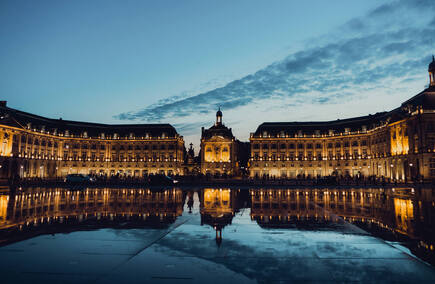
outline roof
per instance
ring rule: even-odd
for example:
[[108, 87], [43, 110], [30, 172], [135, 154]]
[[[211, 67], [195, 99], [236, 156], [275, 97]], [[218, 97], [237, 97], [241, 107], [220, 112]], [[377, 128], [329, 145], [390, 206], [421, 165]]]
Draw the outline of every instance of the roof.
[[403, 103], [400, 107], [388, 112], [381, 112], [371, 115], [345, 119], [339, 119], [331, 121], [296, 122], [267, 122], [263, 123], [259, 126], [253, 136], [259, 136], [265, 132], [269, 135], [274, 136], [278, 136], [284, 132], [285, 135], [293, 136], [297, 135], [300, 130], [305, 135], [326, 134], [331, 130], [336, 133], [345, 133], [347, 128], [351, 132], [363, 131], [371, 129], [386, 123], [398, 121], [408, 116], [419, 107], [425, 110], [435, 110], [435, 86], [431, 86]]
[[0, 106], [0, 124], [8, 125], [20, 128], [27, 128], [29, 125], [31, 129], [43, 130], [60, 133], [65, 133], [68, 129], [69, 135], [82, 135], [85, 131], [88, 137], [100, 137], [103, 132], [107, 137], [116, 133], [120, 137], [126, 137], [132, 134], [137, 137], [147, 136], [147, 134], [151, 137], [160, 137], [164, 134], [168, 137], [176, 137], [177, 133], [174, 127], [169, 124], [106, 124], [87, 122], [74, 121], [48, 118], [13, 109], [5, 106]]
[[202, 131], [202, 138], [210, 138], [214, 136], [220, 136], [232, 139], [235, 136], [233, 136], [231, 128], [229, 128], [225, 126], [222, 124], [218, 125], [214, 125], [208, 129]]
[[435, 108], [435, 86], [429, 86], [429, 87], [413, 97], [403, 103], [402, 102], [402, 106], [411, 106], [415, 107], [418, 106], [422, 106], [423, 109], [428, 109], [434, 110]]
[[266, 122], [261, 124], [257, 129], [254, 135], [259, 135], [266, 131], [270, 136], [279, 135], [283, 130], [285, 134], [292, 135], [296, 135], [300, 131], [307, 135], [316, 134], [316, 131], [320, 131], [320, 134], [327, 133], [331, 130], [339, 133], [344, 131], [348, 128], [350, 132], [361, 130], [364, 125], [367, 130], [375, 125], [379, 125], [388, 119], [388, 112], [381, 112], [373, 115], [364, 116], [346, 119], [339, 119], [332, 121], [297, 122]]

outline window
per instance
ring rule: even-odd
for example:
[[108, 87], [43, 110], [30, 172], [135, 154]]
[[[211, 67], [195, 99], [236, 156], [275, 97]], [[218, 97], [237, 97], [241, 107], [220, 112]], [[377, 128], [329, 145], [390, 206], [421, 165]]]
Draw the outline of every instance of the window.
[[281, 144], [280, 147], [282, 149], [286, 149], [286, 144]]
[[268, 144], [263, 144], [262, 147], [262, 149], [268, 149]]
[[295, 144], [291, 143], [290, 145], [289, 143], [289, 149], [295, 149]]
[[271, 149], [276, 149], [277, 145], [275, 144], [271, 144]]
[[253, 144], [253, 149], [259, 149], [260, 148], [259, 144]]
[[206, 152], [212, 152], [212, 151], [211, 147], [207, 147], [206, 150]]
[[310, 143], [308, 144], [307, 145], [307, 149], [312, 149], [313, 147], [314, 146]]
[[298, 144], [298, 149], [303, 149], [304, 147], [304, 145], [302, 144]]
[[353, 147], [358, 146], [358, 142], [357, 141], [354, 141], [352, 142], [352, 146], [355, 146]]
[[431, 176], [435, 176], [435, 157], [434, 157], [430, 159], [430, 164], [429, 162], [430, 168], [430, 174]]
[[316, 144], [316, 149], [321, 149], [322, 147], [323, 146], [319, 143]]
[[336, 148], [340, 148], [341, 146], [340, 142], [336, 142], [335, 145]]

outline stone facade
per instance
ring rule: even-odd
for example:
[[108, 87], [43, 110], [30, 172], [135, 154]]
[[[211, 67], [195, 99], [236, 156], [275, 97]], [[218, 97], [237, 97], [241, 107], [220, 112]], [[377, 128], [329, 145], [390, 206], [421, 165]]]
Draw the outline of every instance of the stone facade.
[[5, 178], [17, 175], [21, 178], [51, 178], [62, 177], [72, 173], [94, 174], [112, 176], [116, 175], [140, 177], [150, 174], [182, 175], [184, 162], [184, 140], [170, 124], [109, 125], [50, 119], [41, 117], [9, 108], [4, 101], [0, 107], [0, 133], [1, 145], [0, 154], [1, 176]]
[[394, 110], [367, 116], [326, 122], [295, 122], [263, 123], [250, 135], [251, 153], [249, 168], [251, 177], [297, 178], [304, 177], [314, 178], [333, 175], [354, 177], [367, 176], [383, 177], [392, 181], [433, 180], [435, 176], [435, 84], [434, 78], [435, 59], [429, 67], [430, 81], [429, 87], [422, 92], [413, 97]]

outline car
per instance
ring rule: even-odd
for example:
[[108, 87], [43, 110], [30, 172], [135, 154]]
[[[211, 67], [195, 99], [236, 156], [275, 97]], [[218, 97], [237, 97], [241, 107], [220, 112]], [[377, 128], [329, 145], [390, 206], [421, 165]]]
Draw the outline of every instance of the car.
[[92, 178], [90, 176], [82, 174], [68, 174], [65, 179], [65, 182], [70, 183], [82, 183], [91, 182], [92, 180]]

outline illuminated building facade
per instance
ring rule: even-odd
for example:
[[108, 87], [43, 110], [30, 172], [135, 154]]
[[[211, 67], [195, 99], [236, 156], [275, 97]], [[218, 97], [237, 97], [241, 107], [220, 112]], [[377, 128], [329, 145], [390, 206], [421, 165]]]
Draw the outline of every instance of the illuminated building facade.
[[201, 139], [201, 173], [207, 175], [212, 175], [217, 176], [225, 174], [228, 175], [234, 175], [238, 174], [238, 160], [237, 155], [238, 149], [236, 140], [232, 133], [232, 130], [224, 125], [222, 121], [222, 113], [220, 108], [216, 114], [216, 121], [214, 125], [208, 129], [202, 128]]
[[361, 117], [325, 122], [291, 122], [263, 123], [250, 135], [251, 153], [249, 168], [251, 177], [262, 177], [266, 176], [279, 178], [318, 177], [334, 175], [355, 177], [364, 176], [384, 177], [394, 181], [427, 180], [435, 179], [435, 58], [429, 66], [430, 83], [428, 88], [410, 99], [394, 110]]
[[70, 121], [42, 117], [6, 107], [6, 102], [2, 102], [0, 106], [0, 167], [1, 177], [10, 177], [17, 175], [22, 178], [30, 178], [34, 177], [45, 178], [63, 177], [72, 173], [94, 174], [111, 176], [115, 175], [140, 177], [150, 174], [163, 174], [170, 175], [183, 174], [184, 154], [184, 140], [170, 124], [152, 124], [112, 125]]

